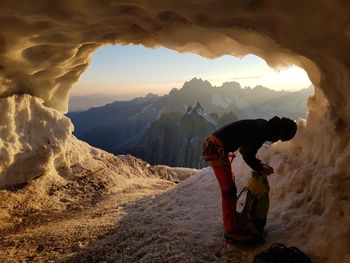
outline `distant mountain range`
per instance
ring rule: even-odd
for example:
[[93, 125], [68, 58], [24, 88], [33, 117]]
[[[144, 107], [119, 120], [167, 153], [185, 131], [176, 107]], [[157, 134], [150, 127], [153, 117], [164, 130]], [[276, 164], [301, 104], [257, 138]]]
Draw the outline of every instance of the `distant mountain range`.
[[116, 101], [101, 107], [94, 108], [81, 112], [72, 112], [67, 114], [75, 126], [74, 134], [79, 138], [86, 141], [90, 144], [116, 154], [130, 153], [147, 161], [152, 164], [165, 164], [173, 166], [182, 166], [199, 168], [205, 165], [200, 158], [201, 144], [204, 138], [220, 126], [238, 119], [249, 118], [263, 118], [268, 119], [276, 115], [289, 117], [295, 119], [306, 117], [306, 101], [313, 91], [312, 87], [297, 92], [283, 91], [276, 91], [260, 86], [253, 88], [241, 88], [239, 83], [235, 82], [224, 83], [221, 87], [213, 87], [209, 82], [195, 78], [185, 83], [181, 89], [172, 89], [168, 95], [158, 96], [153, 94], [127, 101]]
[[93, 95], [75, 96], [70, 96], [68, 106], [69, 112], [72, 112], [85, 111], [92, 107], [98, 107], [103, 106], [109, 103], [113, 102], [117, 100], [117, 95], [105, 94], [91, 94]]

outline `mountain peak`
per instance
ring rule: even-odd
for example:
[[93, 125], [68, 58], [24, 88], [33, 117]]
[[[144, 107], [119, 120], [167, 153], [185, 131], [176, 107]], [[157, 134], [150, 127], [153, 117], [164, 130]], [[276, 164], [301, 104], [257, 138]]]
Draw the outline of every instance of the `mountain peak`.
[[264, 86], [260, 85], [256, 85], [254, 88], [255, 91], [262, 91], [263, 92], [270, 91], [272, 90]]
[[188, 114], [192, 113], [193, 109], [191, 105], [189, 105], [186, 112]]
[[198, 102], [197, 102], [195, 107], [194, 108], [190, 105], [191, 106], [188, 106], [186, 113], [186, 114], [190, 115], [189, 114], [195, 113], [199, 114], [204, 113], [204, 111], [200, 103]]
[[191, 106], [189, 106], [185, 115], [189, 116], [195, 116], [193, 115], [199, 116], [199, 117], [204, 119], [208, 122], [215, 126], [217, 126], [217, 121], [211, 116], [205, 113], [200, 103], [198, 101], [196, 105], [194, 108]]
[[198, 101], [194, 109], [196, 112], [200, 111], [204, 112], [204, 111], [200, 103]]
[[241, 88], [241, 86], [239, 82], [233, 81], [229, 81], [231, 82], [224, 82], [221, 87], [223, 89], [227, 89], [240, 90]]
[[152, 93], [149, 93], [143, 98], [148, 99], [160, 97], [156, 94]]
[[202, 80], [201, 78], [197, 78], [195, 77], [189, 81], [185, 82], [183, 86], [183, 89], [187, 89], [192, 88], [190, 89], [196, 88], [194, 89], [201, 88], [199, 89], [208, 88], [212, 88], [212, 86], [210, 82], [206, 80]]

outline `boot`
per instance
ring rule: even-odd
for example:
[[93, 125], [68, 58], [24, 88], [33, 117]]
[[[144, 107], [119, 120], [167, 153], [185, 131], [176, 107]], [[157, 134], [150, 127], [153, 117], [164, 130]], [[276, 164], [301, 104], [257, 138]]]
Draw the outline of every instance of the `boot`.
[[265, 239], [262, 237], [255, 236], [251, 235], [241, 234], [238, 232], [225, 232], [224, 234], [225, 240], [227, 243], [236, 245], [241, 246], [247, 247], [254, 246], [256, 245], [265, 243]]

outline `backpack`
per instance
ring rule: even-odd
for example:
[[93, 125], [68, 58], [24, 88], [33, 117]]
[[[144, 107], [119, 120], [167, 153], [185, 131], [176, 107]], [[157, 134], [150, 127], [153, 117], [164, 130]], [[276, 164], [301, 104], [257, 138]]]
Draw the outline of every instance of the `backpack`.
[[311, 261], [309, 257], [303, 252], [299, 249], [295, 247], [287, 247], [284, 245], [279, 243], [275, 243], [271, 245], [271, 247], [263, 251], [254, 257], [254, 259], [253, 263], [276, 263], [280, 262], [289, 263], [311, 263]]
[[264, 232], [264, 228], [266, 224], [267, 215], [269, 207], [269, 193], [270, 187], [268, 181], [267, 176], [256, 171], [253, 171], [247, 186], [240, 192], [237, 199], [236, 212], [236, 217], [238, 222], [238, 226], [241, 233], [247, 234], [251, 234], [255, 237], [263, 239]]

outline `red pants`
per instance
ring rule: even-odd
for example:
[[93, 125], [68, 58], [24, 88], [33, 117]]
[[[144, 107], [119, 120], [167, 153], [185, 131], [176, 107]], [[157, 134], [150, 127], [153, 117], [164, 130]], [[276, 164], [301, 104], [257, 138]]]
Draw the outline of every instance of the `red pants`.
[[233, 179], [233, 173], [231, 168], [231, 164], [228, 162], [222, 163], [218, 163], [212, 162], [212, 166], [217, 179], [221, 190], [222, 200], [222, 208], [224, 228], [224, 232], [235, 232], [237, 229], [237, 220], [235, 215], [236, 207], [236, 199], [237, 201], [236, 192], [237, 194], [236, 186]]

